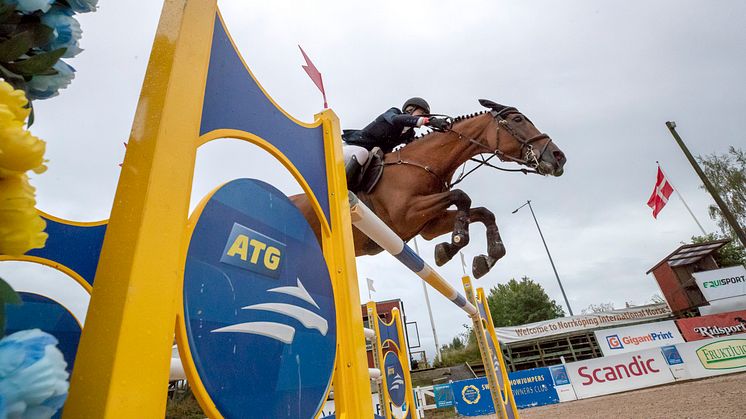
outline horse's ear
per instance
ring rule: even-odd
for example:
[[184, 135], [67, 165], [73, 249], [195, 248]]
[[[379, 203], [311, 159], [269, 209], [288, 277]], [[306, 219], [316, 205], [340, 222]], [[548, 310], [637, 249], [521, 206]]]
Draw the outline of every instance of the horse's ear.
[[481, 105], [494, 111], [499, 112], [506, 108], [507, 106], [496, 103], [490, 100], [484, 99], [480, 99], [478, 100], [480, 104]]

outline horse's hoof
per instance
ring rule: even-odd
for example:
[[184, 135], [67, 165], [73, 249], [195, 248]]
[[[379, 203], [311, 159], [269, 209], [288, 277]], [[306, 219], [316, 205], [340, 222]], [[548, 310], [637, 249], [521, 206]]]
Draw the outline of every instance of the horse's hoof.
[[473, 257], [472, 272], [475, 278], [478, 279], [488, 273], [491, 267], [488, 260], [487, 256], [483, 255]]
[[436, 245], [434, 255], [435, 262], [437, 266], [442, 266], [449, 261], [453, 257], [449, 254], [448, 249], [449, 243], [441, 243]]
[[497, 242], [492, 245], [489, 246], [488, 251], [489, 256], [497, 261], [506, 255], [506, 249], [503, 243], [501, 242]]

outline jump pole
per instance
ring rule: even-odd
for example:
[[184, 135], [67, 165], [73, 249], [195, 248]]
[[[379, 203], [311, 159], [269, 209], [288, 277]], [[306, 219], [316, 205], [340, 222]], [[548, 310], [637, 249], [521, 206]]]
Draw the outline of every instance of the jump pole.
[[363, 203], [359, 199], [354, 193], [348, 192], [352, 224], [439, 292], [467, 313], [473, 322], [474, 330], [487, 377], [496, 414], [501, 419], [518, 419], [519, 415], [510, 386], [507, 371], [486, 300], [483, 289], [475, 290], [469, 277], [464, 277], [462, 281], [468, 298], [461, 294], [436, 272]]
[[352, 222], [354, 226], [392, 255], [436, 290], [463, 310], [472, 318], [478, 314], [476, 307], [468, 301], [465, 296], [460, 293], [435, 271], [400, 238], [364, 204], [352, 192], [348, 192]]

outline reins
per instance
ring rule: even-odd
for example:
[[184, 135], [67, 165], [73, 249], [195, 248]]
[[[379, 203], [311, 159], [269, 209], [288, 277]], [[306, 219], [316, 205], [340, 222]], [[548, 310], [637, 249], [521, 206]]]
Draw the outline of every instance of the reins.
[[[468, 159], [479, 164], [465, 173], [466, 161], [462, 166], [461, 173], [455, 181], [451, 182], [445, 180], [428, 166], [413, 161], [401, 160], [401, 149], [397, 150], [397, 162], [383, 162], [382, 166], [401, 165], [410, 165], [421, 169], [435, 177], [445, 190], [449, 190], [462, 181], [468, 176], [483, 166], [506, 172], [520, 172], [526, 175], [530, 173], [535, 174], [542, 174], [536, 169], [539, 165], [539, 160], [546, 150], [552, 139], [543, 133], [530, 138], [525, 139], [511, 128], [502, 113], [513, 111], [518, 112], [516, 108], [507, 107], [497, 112], [493, 108], [490, 112], [497, 121], [498, 126], [497, 131], [502, 125], [521, 145], [521, 157], [515, 157], [502, 152], [499, 148], [499, 140], [494, 150], [477, 140], [465, 136], [461, 133], [450, 128], [435, 131], [455, 133], [460, 140], [466, 140], [488, 151], [479, 154], [479, 159], [472, 157]], [[530, 167], [528, 168], [508, 169], [491, 164], [489, 161], [496, 156], [502, 161], [509, 161]], [[538, 155], [534, 152], [532, 143], [542, 139], [548, 139]], [[449, 116], [438, 114], [430, 114], [429, 117], [435, 116], [453, 119]], [[486, 159], [482, 154], [491, 154]]]

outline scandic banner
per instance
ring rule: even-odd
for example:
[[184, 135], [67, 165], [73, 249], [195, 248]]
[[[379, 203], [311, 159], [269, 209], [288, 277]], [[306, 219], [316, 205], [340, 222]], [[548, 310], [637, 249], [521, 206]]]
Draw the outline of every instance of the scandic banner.
[[670, 320], [635, 325], [618, 328], [598, 330], [594, 331], [598, 343], [603, 352], [604, 356], [617, 355], [617, 354], [681, 343], [685, 342], [684, 341], [674, 321]]
[[704, 316], [679, 319], [676, 322], [683, 336], [686, 341], [695, 341], [709, 338], [722, 337], [744, 333], [746, 333], [746, 310], [722, 313]]
[[594, 329], [599, 327], [620, 325], [670, 317], [672, 313], [665, 303], [661, 303], [591, 314], [559, 318], [518, 326], [495, 328], [496, 333], [500, 342], [508, 343], [551, 336], [571, 332]]
[[565, 366], [574, 388], [578, 399], [598, 396], [673, 382], [674, 378], [659, 348], [646, 350], [570, 363]]

